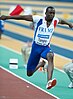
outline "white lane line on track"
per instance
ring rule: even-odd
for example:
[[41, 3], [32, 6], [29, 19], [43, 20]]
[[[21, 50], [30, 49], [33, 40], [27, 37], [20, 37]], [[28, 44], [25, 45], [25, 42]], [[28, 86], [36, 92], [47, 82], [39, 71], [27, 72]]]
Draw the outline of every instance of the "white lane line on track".
[[0, 68], [6, 71], [16, 77], [32, 85], [42, 91], [48, 94], [49, 95], [50, 95], [56, 98], [56, 99], [60, 99], [60, 98], [52, 94], [41, 88], [32, 83], [21, 77], [12, 72], [5, 68], [1, 66], [0, 67]]

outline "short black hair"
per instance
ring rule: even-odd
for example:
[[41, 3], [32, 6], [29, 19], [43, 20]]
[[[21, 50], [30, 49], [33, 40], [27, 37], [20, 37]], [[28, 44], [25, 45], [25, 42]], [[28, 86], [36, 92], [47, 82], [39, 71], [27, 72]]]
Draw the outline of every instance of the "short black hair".
[[55, 9], [55, 8], [51, 6], [49, 6], [46, 8], [46, 12], [47, 12], [49, 8], [56, 10]]

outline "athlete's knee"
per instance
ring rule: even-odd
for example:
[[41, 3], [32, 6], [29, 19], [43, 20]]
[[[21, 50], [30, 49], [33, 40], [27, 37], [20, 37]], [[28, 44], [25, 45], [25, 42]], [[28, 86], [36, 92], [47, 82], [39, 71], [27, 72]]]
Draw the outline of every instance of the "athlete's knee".
[[33, 75], [33, 72], [31, 72], [27, 71], [27, 76], [29, 76], [29, 77]]
[[49, 60], [53, 60], [54, 54], [51, 52], [47, 54], [47, 59]]

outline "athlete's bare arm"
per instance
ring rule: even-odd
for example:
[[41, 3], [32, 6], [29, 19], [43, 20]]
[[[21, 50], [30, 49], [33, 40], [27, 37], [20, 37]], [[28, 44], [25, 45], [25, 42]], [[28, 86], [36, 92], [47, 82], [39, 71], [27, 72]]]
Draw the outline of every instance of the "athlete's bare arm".
[[70, 23], [64, 20], [59, 20], [59, 23], [57, 24], [65, 24], [69, 26], [71, 28], [73, 28], [73, 25]]
[[20, 15], [8, 16], [2, 15], [0, 18], [0, 20], [5, 20], [10, 19], [23, 20], [34, 22], [33, 21], [32, 15]]

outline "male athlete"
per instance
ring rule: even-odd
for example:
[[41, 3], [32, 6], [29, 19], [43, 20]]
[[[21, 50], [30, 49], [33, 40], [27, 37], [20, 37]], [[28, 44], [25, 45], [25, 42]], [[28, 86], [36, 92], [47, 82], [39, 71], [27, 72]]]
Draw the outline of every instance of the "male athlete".
[[56, 79], [52, 79], [53, 69], [54, 71], [54, 65], [53, 61], [54, 57], [54, 53], [52, 51], [50, 47], [50, 41], [52, 37], [52, 35], [57, 24], [65, 24], [69, 26], [71, 28], [73, 28], [73, 25], [72, 24], [67, 22], [63, 20], [59, 20], [59, 19], [55, 17], [55, 9], [52, 7], [50, 6], [46, 8], [45, 16], [43, 17], [44, 16], [34, 15], [26, 15], [10, 16], [1, 16], [0, 19], [3, 20], [9, 19], [24, 20], [34, 22], [34, 37], [32, 47], [31, 53], [27, 64], [27, 74], [28, 76], [32, 76], [35, 71], [40, 67], [44, 67], [45, 63], [44, 61], [43, 61], [39, 63], [39, 61], [41, 57], [47, 60], [48, 62], [48, 66], [47, 71], [48, 79], [47, 79], [48, 81], [46, 87], [48, 89], [50, 89], [56, 85]]

